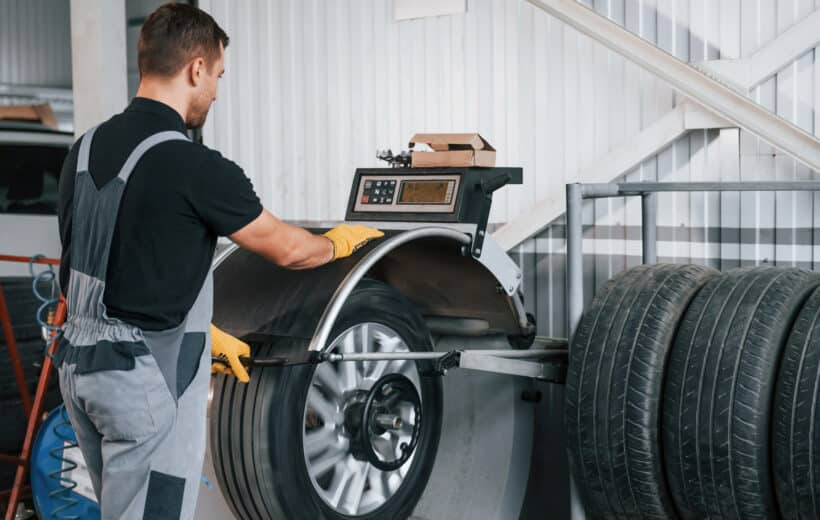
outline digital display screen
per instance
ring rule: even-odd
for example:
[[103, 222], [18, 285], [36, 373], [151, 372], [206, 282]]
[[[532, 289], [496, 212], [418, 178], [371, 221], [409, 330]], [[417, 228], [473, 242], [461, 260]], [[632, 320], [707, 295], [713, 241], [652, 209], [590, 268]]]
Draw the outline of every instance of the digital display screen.
[[454, 181], [424, 180], [422, 181], [403, 181], [401, 187], [401, 191], [399, 199], [399, 204], [449, 204], [448, 187]]

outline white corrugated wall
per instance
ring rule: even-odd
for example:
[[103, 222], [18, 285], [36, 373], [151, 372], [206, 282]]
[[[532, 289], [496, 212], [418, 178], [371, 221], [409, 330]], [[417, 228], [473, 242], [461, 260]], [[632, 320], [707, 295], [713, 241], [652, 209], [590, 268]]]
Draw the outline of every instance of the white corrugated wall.
[[51, 87], [71, 87], [71, 44], [69, 17], [69, 0], [0, 0], [0, 84], [33, 85]]
[[[221, 94], [205, 134], [207, 142], [243, 164], [268, 206], [286, 219], [341, 219], [354, 168], [376, 165], [375, 149], [403, 149], [415, 131], [480, 131], [499, 151], [498, 164], [524, 165], [527, 186], [507, 189], [498, 194], [493, 220], [502, 221], [515, 215], [547, 190], [559, 188], [572, 171], [672, 107], [672, 95], [654, 80], [520, 0], [470, 1], [467, 14], [394, 23], [390, 0], [331, 2], [321, 0], [266, 2], [207, 0], [199, 3], [220, 21], [232, 37]], [[620, 76], [617, 86], [605, 79], [609, 71]]]
[[[562, 190], [588, 162], [650, 125], [675, 105], [675, 93], [660, 81], [522, 0], [469, 0], [467, 14], [393, 22], [391, 0], [283, 0], [275, 2], [203, 0], [199, 4], [214, 15], [232, 37], [220, 96], [205, 131], [205, 141], [244, 166], [268, 208], [283, 218], [305, 220], [342, 219], [354, 168], [377, 165], [375, 149], [406, 147], [409, 137], [420, 131], [478, 131], [497, 147], [499, 164], [524, 166], [525, 186], [506, 188], [497, 194], [492, 220], [499, 223], [513, 218], [551, 190]], [[767, 261], [813, 267], [820, 257], [812, 227], [820, 217], [811, 194], [666, 194], [661, 197], [660, 256], [679, 262], [704, 262], [724, 267]], [[747, 57], [818, 7], [813, 0], [592, 0], [583, 2], [678, 57], [690, 61]], [[812, 174], [749, 135], [735, 130], [694, 131], [626, 176], [630, 179], [703, 180], [803, 179]], [[639, 260], [639, 202], [614, 199], [587, 204], [587, 224], [597, 223], [587, 236], [589, 291], [619, 270]], [[528, 274], [529, 306], [537, 312], [544, 333], [563, 333], [563, 228], [554, 226], [514, 252]], [[813, 50], [755, 89], [754, 95], [761, 103], [809, 131], [817, 132], [820, 117], [814, 109], [820, 102], [820, 69]]]

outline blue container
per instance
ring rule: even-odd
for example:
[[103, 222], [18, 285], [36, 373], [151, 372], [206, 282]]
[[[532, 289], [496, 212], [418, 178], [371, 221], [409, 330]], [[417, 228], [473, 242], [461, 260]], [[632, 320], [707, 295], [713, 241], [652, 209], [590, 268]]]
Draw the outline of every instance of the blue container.
[[38, 517], [42, 520], [100, 520], [100, 510], [95, 498], [80, 450], [77, 446], [76, 435], [70, 423], [64, 405], [58, 407], [50, 412], [40, 428], [35, 441], [31, 458], [31, 484], [35, 507]]

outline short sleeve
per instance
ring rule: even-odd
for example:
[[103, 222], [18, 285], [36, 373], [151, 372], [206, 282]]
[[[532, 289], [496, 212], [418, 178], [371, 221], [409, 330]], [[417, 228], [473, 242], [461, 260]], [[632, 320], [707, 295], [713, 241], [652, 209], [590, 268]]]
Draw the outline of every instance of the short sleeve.
[[203, 159], [190, 189], [190, 199], [195, 211], [210, 228], [219, 236], [228, 236], [239, 230], [259, 216], [263, 208], [250, 180], [239, 166], [215, 151], [205, 148]]

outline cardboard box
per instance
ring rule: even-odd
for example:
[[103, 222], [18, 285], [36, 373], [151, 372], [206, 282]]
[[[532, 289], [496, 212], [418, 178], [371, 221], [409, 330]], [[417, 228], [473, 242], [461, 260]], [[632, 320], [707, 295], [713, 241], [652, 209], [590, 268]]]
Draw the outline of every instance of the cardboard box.
[[412, 150], [416, 144], [424, 144], [430, 147], [433, 151], [412, 151], [411, 155], [412, 161], [411, 167], [459, 167], [463, 166], [494, 167], [496, 159], [496, 151], [488, 142], [477, 133], [451, 134], [431, 134], [415, 134], [408, 145]]
[[58, 127], [56, 117], [49, 104], [30, 105], [0, 105], [0, 120], [37, 121], [50, 128], [57, 129]]

